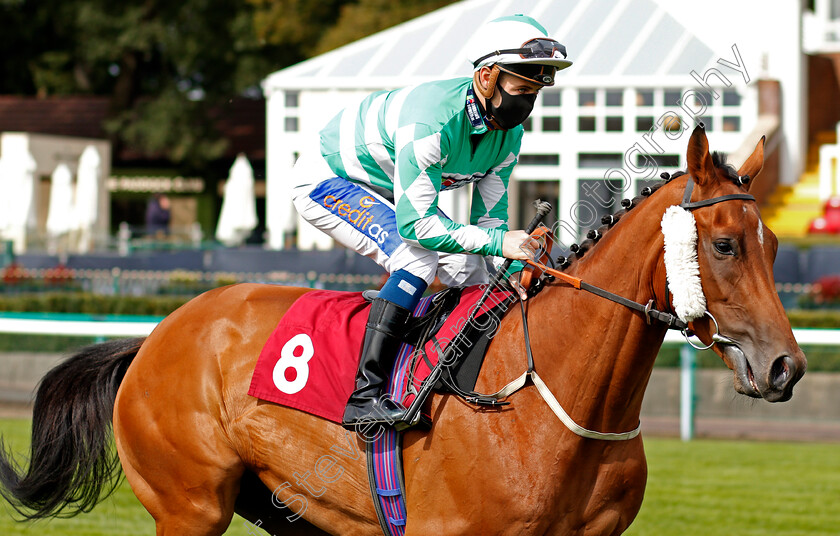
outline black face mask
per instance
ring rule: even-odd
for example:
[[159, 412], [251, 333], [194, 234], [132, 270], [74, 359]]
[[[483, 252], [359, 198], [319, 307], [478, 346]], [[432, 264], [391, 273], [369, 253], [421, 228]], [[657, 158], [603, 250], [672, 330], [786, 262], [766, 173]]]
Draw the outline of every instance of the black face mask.
[[499, 83], [496, 87], [502, 98], [499, 106], [495, 106], [488, 98], [487, 103], [487, 108], [491, 119], [501, 128], [507, 130], [511, 129], [525, 121], [532, 111], [537, 95], [536, 93], [528, 94], [514, 95], [507, 93]]

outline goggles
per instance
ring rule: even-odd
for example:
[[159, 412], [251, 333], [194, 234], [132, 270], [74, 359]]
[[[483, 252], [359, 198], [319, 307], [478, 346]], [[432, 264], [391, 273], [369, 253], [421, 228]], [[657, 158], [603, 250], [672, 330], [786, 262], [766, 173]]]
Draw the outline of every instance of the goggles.
[[546, 38], [535, 38], [524, 43], [520, 49], [504, 49], [494, 51], [479, 58], [472, 64], [477, 67], [480, 62], [493, 56], [500, 56], [504, 54], [519, 54], [522, 59], [559, 58], [561, 54], [565, 60], [566, 56], [566, 47], [554, 39]]

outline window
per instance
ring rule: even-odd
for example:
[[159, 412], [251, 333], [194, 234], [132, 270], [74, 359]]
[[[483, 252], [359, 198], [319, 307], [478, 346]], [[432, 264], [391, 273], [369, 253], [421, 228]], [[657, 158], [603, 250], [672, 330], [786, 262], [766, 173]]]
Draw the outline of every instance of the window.
[[542, 120], [542, 130], [545, 132], [559, 132], [561, 129], [561, 117], [543, 117]]
[[623, 162], [623, 155], [620, 153], [578, 153], [578, 168], [604, 168], [621, 167]]
[[653, 90], [647, 89], [641, 90], [640, 88], [637, 92], [636, 102], [637, 106], [653, 106], [654, 100], [654, 94]]
[[543, 99], [543, 106], [550, 107], [559, 107], [561, 104], [561, 92], [557, 91], [546, 91], [542, 93]]
[[520, 154], [519, 161], [519, 165], [545, 165], [558, 166], [560, 162], [559, 154]]
[[584, 117], [578, 117], [578, 130], [581, 132], [594, 132], [596, 129], [596, 122], [595, 117], [588, 116]]
[[654, 118], [650, 116], [643, 117], [636, 117], [636, 131], [641, 132], [650, 131], [654, 126]]
[[578, 95], [578, 102], [579, 106], [584, 107], [595, 106], [596, 96], [595, 90], [579, 90]]
[[622, 106], [623, 102], [623, 90], [607, 90], [606, 93], [606, 106]]
[[667, 89], [664, 93], [664, 104], [666, 107], [675, 106], [679, 106], [682, 96], [681, 91], [677, 89]]
[[299, 128], [299, 121], [297, 117], [286, 117], [284, 123], [284, 127], [285, 131], [290, 132], [297, 132]]
[[694, 90], [692, 93], [693, 102], [692, 104], [697, 107], [710, 106], [713, 104], [714, 100], [713, 95], [711, 92], [704, 90]]
[[533, 129], [533, 122], [531, 117], [529, 117], [522, 123], [524, 131], [532, 131]]
[[741, 125], [740, 117], [736, 116], [723, 116], [723, 131], [728, 132], [737, 132], [741, 130], [740, 123]]
[[618, 132], [623, 131], [623, 117], [617, 116], [612, 117], [606, 117], [606, 131], [611, 132]]
[[609, 180], [601, 179], [580, 179], [578, 186], [578, 197], [579, 203], [573, 215], [579, 225], [580, 236], [584, 237], [588, 229], [597, 228], [601, 225], [600, 220], [602, 216], [616, 212], [624, 185], [622, 180], [616, 179]]
[[741, 97], [736, 91], [730, 90], [724, 90], [723, 95], [723, 106], [739, 106], [741, 103]]
[[297, 108], [299, 105], [299, 91], [287, 91], [285, 94], [285, 108]]
[[699, 124], [699, 122], [703, 122], [705, 130], [708, 131], [712, 131], [713, 129], [713, 122], [711, 117], [707, 116], [705, 116], [697, 118], [697, 124]]
[[[524, 228], [533, 217], [534, 213], [533, 202], [537, 199], [549, 202], [554, 207], [559, 207], [559, 183], [557, 180], [545, 181], [532, 181], [514, 181], [518, 189], [517, 217], [515, 222], [511, 221], [511, 228], [519, 229]], [[549, 228], [554, 228], [557, 218], [558, 211], [556, 209], [548, 212], [542, 222]]]
[[658, 167], [675, 167], [679, 166], [679, 155], [675, 154], [661, 154], [654, 153], [645, 155], [637, 154], [636, 159], [636, 167], [651, 167], [651, 160]]

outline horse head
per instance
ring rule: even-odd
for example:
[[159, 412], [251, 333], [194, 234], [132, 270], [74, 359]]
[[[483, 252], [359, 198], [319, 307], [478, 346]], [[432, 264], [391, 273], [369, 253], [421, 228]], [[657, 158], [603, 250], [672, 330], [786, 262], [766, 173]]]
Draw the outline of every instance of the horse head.
[[793, 388], [808, 367], [805, 356], [795, 340], [787, 317], [775, 289], [773, 267], [778, 245], [777, 237], [763, 224], [756, 202], [736, 198], [740, 194], [745, 194], [763, 167], [765, 139], [761, 138], [752, 154], [737, 171], [718, 154], [710, 154], [704, 128], [696, 127], [689, 141], [687, 156], [688, 181], [694, 181], [694, 200], [704, 200], [734, 195], [736, 199], [692, 209], [696, 221], [699, 272], [709, 314], [692, 321], [691, 327], [706, 344], [716, 342], [712, 347], [734, 373], [735, 388], [739, 393], [773, 402], [791, 399]]

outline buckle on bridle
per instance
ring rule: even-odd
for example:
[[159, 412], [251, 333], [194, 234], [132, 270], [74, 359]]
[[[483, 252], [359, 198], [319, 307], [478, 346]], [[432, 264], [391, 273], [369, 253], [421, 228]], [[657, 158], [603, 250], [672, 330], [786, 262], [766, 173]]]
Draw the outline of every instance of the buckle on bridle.
[[654, 304], [654, 300], [653, 299], [649, 300], [649, 301], [644, 308], [644, 312], [647, 324], [647, 325], [651, 325], [653, 324], [651, 316], [651, 308], [652, 310]]

